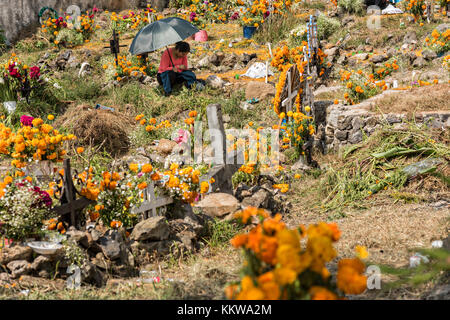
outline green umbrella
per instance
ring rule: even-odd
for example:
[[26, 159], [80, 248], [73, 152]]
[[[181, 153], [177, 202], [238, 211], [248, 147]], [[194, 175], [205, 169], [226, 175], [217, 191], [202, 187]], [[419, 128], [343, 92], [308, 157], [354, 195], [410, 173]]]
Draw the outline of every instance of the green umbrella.
[[139, 31], [135, 37], [130, 47], [130, 51], [133, 55], [137, 55], [155, 51], [156, 50], [183, 40], [198, 32], [199, 30], [189, 22], [183, 19], [176, 17], [170, 17], [156, 21], [146, 26]]

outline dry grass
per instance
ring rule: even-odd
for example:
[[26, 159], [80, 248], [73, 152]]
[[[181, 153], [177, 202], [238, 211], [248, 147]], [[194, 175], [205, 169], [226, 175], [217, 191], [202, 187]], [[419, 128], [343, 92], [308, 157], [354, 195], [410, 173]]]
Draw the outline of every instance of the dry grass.
[[131, 118], [117, 111], [113, 112], [105, 110], [97, 110], [85, 105], [71, 106], [62, 116], [58, 118], [55, 124], [57, 127], [72, 128], [73, 132], [77, 137], [77, 143], [84, 145], [90, 145], [92, 144], [96, 146], [101, 145], [108, 152], [113, 155], [119, 155], [127, 152], [130, 144], [128, 136], [128, 131], [134, 124]]
[[450, 90], [450, 84], [440, 84], [421, 87], [416, 87], [409, 90], [391, 94], [376, 101], [376, 106], [371, 111], [375, 112], [379, 109], [384, 113], [406, 113], [411, 115], [420, 111], [427, 111], [450, 110], [448, 102], [448, 94]]

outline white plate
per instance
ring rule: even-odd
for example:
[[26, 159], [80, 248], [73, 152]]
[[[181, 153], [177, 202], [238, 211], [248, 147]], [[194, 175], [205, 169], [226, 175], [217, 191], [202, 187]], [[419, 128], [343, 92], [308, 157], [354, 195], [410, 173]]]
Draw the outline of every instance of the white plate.
[[62, 245], [57, 243], [44, 241], [35, 241], [31, 242], [28, 242], [27, 245], [31, 248], [37, 253], [46, 255], [55, 253], [58, 249], [62, 248]]

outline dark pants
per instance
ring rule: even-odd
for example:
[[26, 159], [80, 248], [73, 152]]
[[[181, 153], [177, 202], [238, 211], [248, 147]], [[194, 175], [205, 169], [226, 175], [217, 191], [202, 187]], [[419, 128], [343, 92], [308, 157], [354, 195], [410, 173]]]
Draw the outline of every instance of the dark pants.
[[365, 3], [368, 6], [374, 5], [379, 7], [382, 11], [383, 10], [388, 6], [389, 2], [386, 0], [366, 0]]
[[196, 83], [196, 76], [192, 71], [188, 70], [184, 71], [180, 73], [174, 72], [173, 70], [169, 70], [162, 73], [157, 73], [157, 80], [159, 84], [163, 86], [165, 93], [172, 93], [172, 86], [179, 83], [184, 83], [187, 88], [191, 88], [192, 84]]

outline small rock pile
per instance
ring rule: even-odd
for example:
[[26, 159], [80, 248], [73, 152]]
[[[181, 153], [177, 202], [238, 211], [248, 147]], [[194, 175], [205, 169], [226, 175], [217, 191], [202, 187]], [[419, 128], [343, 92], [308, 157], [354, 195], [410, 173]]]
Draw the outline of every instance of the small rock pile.
[[[85, 231], [76, 230], [72, 226], [67, 233], [67, 240], [75, 243], [82, 251], [85, 258], [81, 268], [81, 282], [103, 287], [111, 276], [126, 277], [136, 276], [140, 267], [148, 263], [156, 256], [166, 256], [171, 254], [177, 257], [184, 252], [199, 250], [199, 239], [205, 234], [205, 227], [211, 218], [201, 214], [194, 214], [190, 205], [177, 204], [169, 218], [162, 216], [151, 217], [138, 223], [129, 235], [122, 227], [116, 230], [108, 230], [98, 225]], [[40, 277], [49, 279], [56, 277], [64, 279], [71, 275], [66, 272], [70, 264], [64, 248], [50, 255], [37, 254], [25, 244], [16, 242], [0, 251], [0, 265], [6, 272], [0, 273], [0, 285], [8, 284], [22, 276]]]

